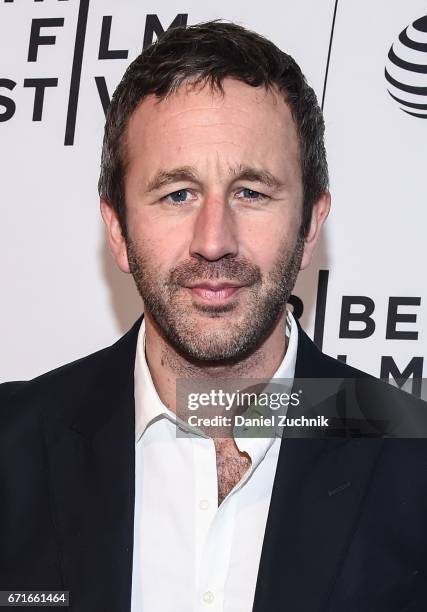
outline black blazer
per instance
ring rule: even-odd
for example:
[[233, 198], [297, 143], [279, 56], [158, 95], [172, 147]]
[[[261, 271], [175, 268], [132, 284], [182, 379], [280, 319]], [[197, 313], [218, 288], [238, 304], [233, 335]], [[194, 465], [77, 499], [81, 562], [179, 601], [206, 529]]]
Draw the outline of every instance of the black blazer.
[[[134, 490], [134, 405], [133, 370], [140, 319], [125, 336], [112, 346], [28, 382], [6, 383], [0, 387], [0, 590], [69, 590], [71, 612], [130, 612], [133, 546]], [[427, 441], [423, 439], [392, 439], [379, 435], [368, 438], [357, 437], [343, 418], [340, 437], [309, 439], [284, 439], [281, 446], [261, 556], [253, 612], [427, 612]], [[300, 327], [295, 377], [360, 379], [364, 374], [321, 353]], [[362, 394], [361, 413], [368, 423], [372, 409], [401, 410], [403, 393], [392, 389], [381, 402], [374, 394]]]

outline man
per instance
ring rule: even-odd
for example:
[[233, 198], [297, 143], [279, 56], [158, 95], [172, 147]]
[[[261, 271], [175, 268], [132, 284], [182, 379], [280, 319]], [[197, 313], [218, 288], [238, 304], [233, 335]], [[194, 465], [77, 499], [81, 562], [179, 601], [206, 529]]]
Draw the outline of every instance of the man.
[[[400, 412], [403, 395], [364, 379], [363, 374], [320, 353], [286, 307], [298, 272], [309, 264], [330, 206], [321, 110], [295, 61], [265, 39], [234, 24], [213, 22], [169, 30], [131, 64], [114, 94], [107, 117], [99, 183], [102, 213], [111, 250], [119, 269], [132, 274], [144, 303], [144, 317], [115, 345], [28, 382], [3, 385], [0, 460], [2, 495], [1, 513], [0, 588], [4, 590], [69, 590], [71, 609], [79, 612], [216, 610], [225, 612], [426, 610], [427, 601], [426, 573], [427, 451], [424, 440], [387, 440], [376, 425]], [[176, 416], [178, 380], [196, 381], [202, 378], [212, 381], [239, 379], [327, 379], [344, 381], [336, 395], [319, 404], [335, 418], [336, 435], [298, 438], [208, 437]], [[342, 415], [344, 395], [358, 401], [350, 419]], [[362, 424], [371, 439], [353, 435], [355, 423]], [[356, 381], [353, 396], [346, 381]]]

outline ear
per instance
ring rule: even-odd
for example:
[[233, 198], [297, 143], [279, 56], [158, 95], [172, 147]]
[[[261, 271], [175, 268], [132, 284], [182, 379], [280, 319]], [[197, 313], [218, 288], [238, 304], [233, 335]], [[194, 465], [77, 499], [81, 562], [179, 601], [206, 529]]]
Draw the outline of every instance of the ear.
[[117, 265], [122, 272], [130, 273], [129, 265], [128, 261], [126, 244], [118, 217], [116, 212], [109, 202], [101, 198], [100, 203], [101, 214], [107, 230], [107, 237], [110, 249]]
[[320, 198], [314, 203], [309, 227], [307, 235], [305, 236], [304, 251], [300, 269], [302, 270], [308, 267], [313, 255], [314, 250], [319, 238], [321, 228], [327, 217], [330, 209], [331, 197], [329, 192], [324, 192]]

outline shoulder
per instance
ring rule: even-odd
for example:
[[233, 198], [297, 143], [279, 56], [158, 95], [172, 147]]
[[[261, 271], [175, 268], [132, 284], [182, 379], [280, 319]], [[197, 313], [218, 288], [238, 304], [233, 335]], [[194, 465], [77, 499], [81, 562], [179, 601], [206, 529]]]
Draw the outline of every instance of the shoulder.
[[141, 320], [138, 320], [130, 330], [116, 342], [109, 346], [29, 380], [8, 382], [0, 384], [0, 426], [11, 419], [18, 419], [27, 412], [33, 414], [41, 410], [45, 412], [54, 410], [58, 415], [65, 411], [68, 406], [77, 405], [93, 391], [94, 387], [105, 384], [113, 378], [121, 369], [128, 368], [132, 362], [136, 341]]
[[54, 369], [30, 380], [6, 382], [0, 385], [0, 428], [3, 432], [7, 431], [7, 427], [26, 419], [37, 419], [41, 409], [46, 409], [51, 405], [56, 405], [59, 410], [66, 397], [81, 394], [104, 360], [111, 347], [107, 347], [96, 352]]
[[418, 397], [399, 388], [387, 381], [380, 379], [329, 356], [322, 352], [302, 329], [298, 324], [299, 330], [298, 356], [297, 361], [298, 377], [302, 379], [314, 389], [312, 395], [316, 396], [317, 381], [321, 378], [323, 387], [329, 382], [336, 399], [329, 404], [333, 406], [332, 412], [337, 423], [337, 432], [343, 435], [370, 437], [385, 436], [404, 438], [427, 438], [427, 403]]
[[0, 398], [9, 397], [28, 389], [36, 390], [43, 387], [75, 378], [79, 378], [84, 375], [101, 361], [105, 353], [109, 351], [112, 347], [106, 347], [91, 354], [82, 357], [44, 373], [32, 379], [23, 381], [13, 381], [0, 384]]
[[298, 343], [296, 367], [296, 378], [325, 378], [348, 379], [369, 378], [376, 380], [373, 376], [328, 355], [320, 350], [303, 329], [297, 319], [295, 319], [298, 329]]

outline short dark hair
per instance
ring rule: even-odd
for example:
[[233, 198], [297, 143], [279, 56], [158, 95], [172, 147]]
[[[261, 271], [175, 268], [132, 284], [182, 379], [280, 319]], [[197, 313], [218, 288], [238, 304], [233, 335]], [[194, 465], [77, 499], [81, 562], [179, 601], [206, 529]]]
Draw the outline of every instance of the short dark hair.
[[324, 142], [324, 119], [316, 97], [295, 60], [264, 37], [237, 24], [216, 20], [187, 27], [181, 26], [170, 28], [140, 54], [129, 66], [114, 93], [107, 113], [98, 186], [100, 195], [116, 210], [125, 239], [127, 234], [124, 182], [126, 163], [124, 136], [131, 115], [141, 101], [151, 93], [161, 99], [175, 91], [185, 82], [210, 86], [222, 92], [222, 81], [227, 77], [235, 78], [253, 87], [277, 88], [283, 95], [289, 106], [296, 125], [299, 139], [303, 189], [303, 207], [302, 234], [307, 234], [314, 202], [328, 189], [328, 170]]

